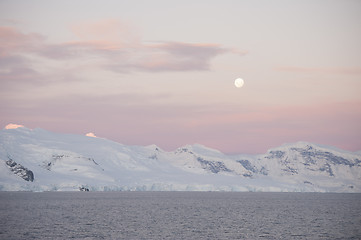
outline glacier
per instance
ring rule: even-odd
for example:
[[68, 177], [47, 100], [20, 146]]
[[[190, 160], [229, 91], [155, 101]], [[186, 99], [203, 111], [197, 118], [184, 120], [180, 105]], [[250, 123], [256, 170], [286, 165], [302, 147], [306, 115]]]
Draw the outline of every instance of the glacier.
[[50, 132], [43, 129], [30, 129], [22, 127], [14, 129], [6, 129], [0, 130], [0, 191], [77, 191], [87, 189], [91, 191], [250, 191], [273, 192], [361, 192], [361, 153], [347, 151], [328, 146], [305, 142], [289, 143], [269, 150], [264, 154], [251, 155], [247, 154], [240, 154], [228, 155], [216, 150], [197, 144], [184, 146], [172, 151], [165, 151], [155, 145], [145, 146], [129, 146], [102, 138]]

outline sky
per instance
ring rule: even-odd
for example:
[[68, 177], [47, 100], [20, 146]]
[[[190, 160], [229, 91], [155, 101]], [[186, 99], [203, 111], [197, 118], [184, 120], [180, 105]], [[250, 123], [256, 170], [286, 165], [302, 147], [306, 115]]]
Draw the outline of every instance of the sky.
[[[170, 151], [187, 144], [201, 144], [230, 154], [243, 153], [264, 153], [269, 149], [285, 143], [304, 141], [333, 146], [352, 151], [361, 150], [361, 0], [313, 0], [297, 1], [275, 0], [170, 1], [164, 0], [145, 1], [131, 0], [118, 1], [70, 0], [56, 1], [36, 0], [32, 1], [0, 0], [0, 129], [10, 123], [62, 133], [84, 134], [88, 133], [129, 145], [146, 145], [155, 144], [165, 150]], [[244, 87], [236, 88], [233, 81], [237, 78], [244, 78]]]

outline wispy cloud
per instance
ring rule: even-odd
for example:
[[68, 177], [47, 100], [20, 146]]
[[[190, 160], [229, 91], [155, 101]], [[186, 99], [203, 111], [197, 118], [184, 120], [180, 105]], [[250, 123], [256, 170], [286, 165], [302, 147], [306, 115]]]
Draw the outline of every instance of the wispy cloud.
[[[129, 49], [123, 54], [119, 51], [119, 61], [107, 65], [108, 69], [115, 71], [122, 71], [126, 70], [137, 71], [148, 71], [152, 72], [171, 71], [194, 71], [201, 70], [199, 71], [210, 70], [210, 60], [219, 55], [230, 51], [229, 50], [218, 45], [214, 44], [196, 44], [176, 42], [162, 42], [164, 43], [152, 44], [145, 44], [138, 48]], [[128, 55], [128, 61], [123, 61], [122, 57]], [[132, 53], [128, 52], [132, 49]]]
[[8, 56], [25, 52], [30, 52], [35, 51], [39, 48], [39, 44], [43, 43], [44, 38], [41, 35], [33, 33], [29, 34], [24, 34], [12, 27], [0, 26], [0, 57], [2, 58]]
[[289, 72], [300, 73], [310, 73], [315, 74], [313, 73], [330, 74], [336, 74], [355, 75], [361, 75], [361, 68], [353, 67], [317, 67], [319, 68], [311, 67], [307, 67], [287, 66], [282, 66], [274, 68], [277, 71]]
[[60, 43], [53, 43], [46, 41], [46, 37], [36, 33], [23, 33], [12, 27], [0, 27], [0, 61], [2, 64], [0, 71], [0, 80], [4, 82], [16, 80], [37, 81], [41, 79], [38, 74], [42, 71], [35, 66], [46, 64], [51, 60], [51, 64], [59, 65], [58, 69], [67, 64], [67, 61], [72, 61], [73, 66], [79, 65], [83, 66], [89, 63], [89, 69], [94, 70], [104, 70], [119, 73], [128, 73], [140, 71], [156, 72], [177, 71], [206, 71], [211, 69], [210, 63], [212, 59], [222, 54], [229, 53], [236, 53], [236, 50], [227, 48], [217, 44], [209, 43], [161, 42], [146, 43], [141, 41], [139, 36], [127, 25], [114, 20], [111, 20], [89, 24], [76, 25], [72, 28], [77, 40]]
[[27, 54], [31, 54], [35, 52], [40, 48], [44, 41], [44, 39], [41, 35], [32, 33], [30, 34], [24, 34], [14, 28], [10, 27], [4, 27], [0, 26], [0, 81], [2, 86], [1, 90], [8, 89], [14, 87], [18, 84], [21, 84], [33, 82], [37, 82], [39, 79], [39, 75], [35, 69], [31, 65], [31, 61]]

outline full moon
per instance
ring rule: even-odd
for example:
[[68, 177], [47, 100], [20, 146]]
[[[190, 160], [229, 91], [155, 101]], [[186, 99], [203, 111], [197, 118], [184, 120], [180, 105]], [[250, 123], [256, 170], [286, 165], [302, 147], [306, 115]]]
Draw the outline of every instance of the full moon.
[[244, 84], [244, 80], [240, 78], [237, 78], [234, 83], [237, 88], [241, 88]]

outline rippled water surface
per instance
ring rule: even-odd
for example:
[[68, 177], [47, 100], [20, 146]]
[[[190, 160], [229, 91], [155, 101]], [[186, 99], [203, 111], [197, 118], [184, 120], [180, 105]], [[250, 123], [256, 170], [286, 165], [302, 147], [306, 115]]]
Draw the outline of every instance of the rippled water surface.
[[235, 193], [213, 192], [46, 192], [42, 193], [20, 192], [0, 192], [0, 239], [361, 239], [361, 194], [301, 193]]

